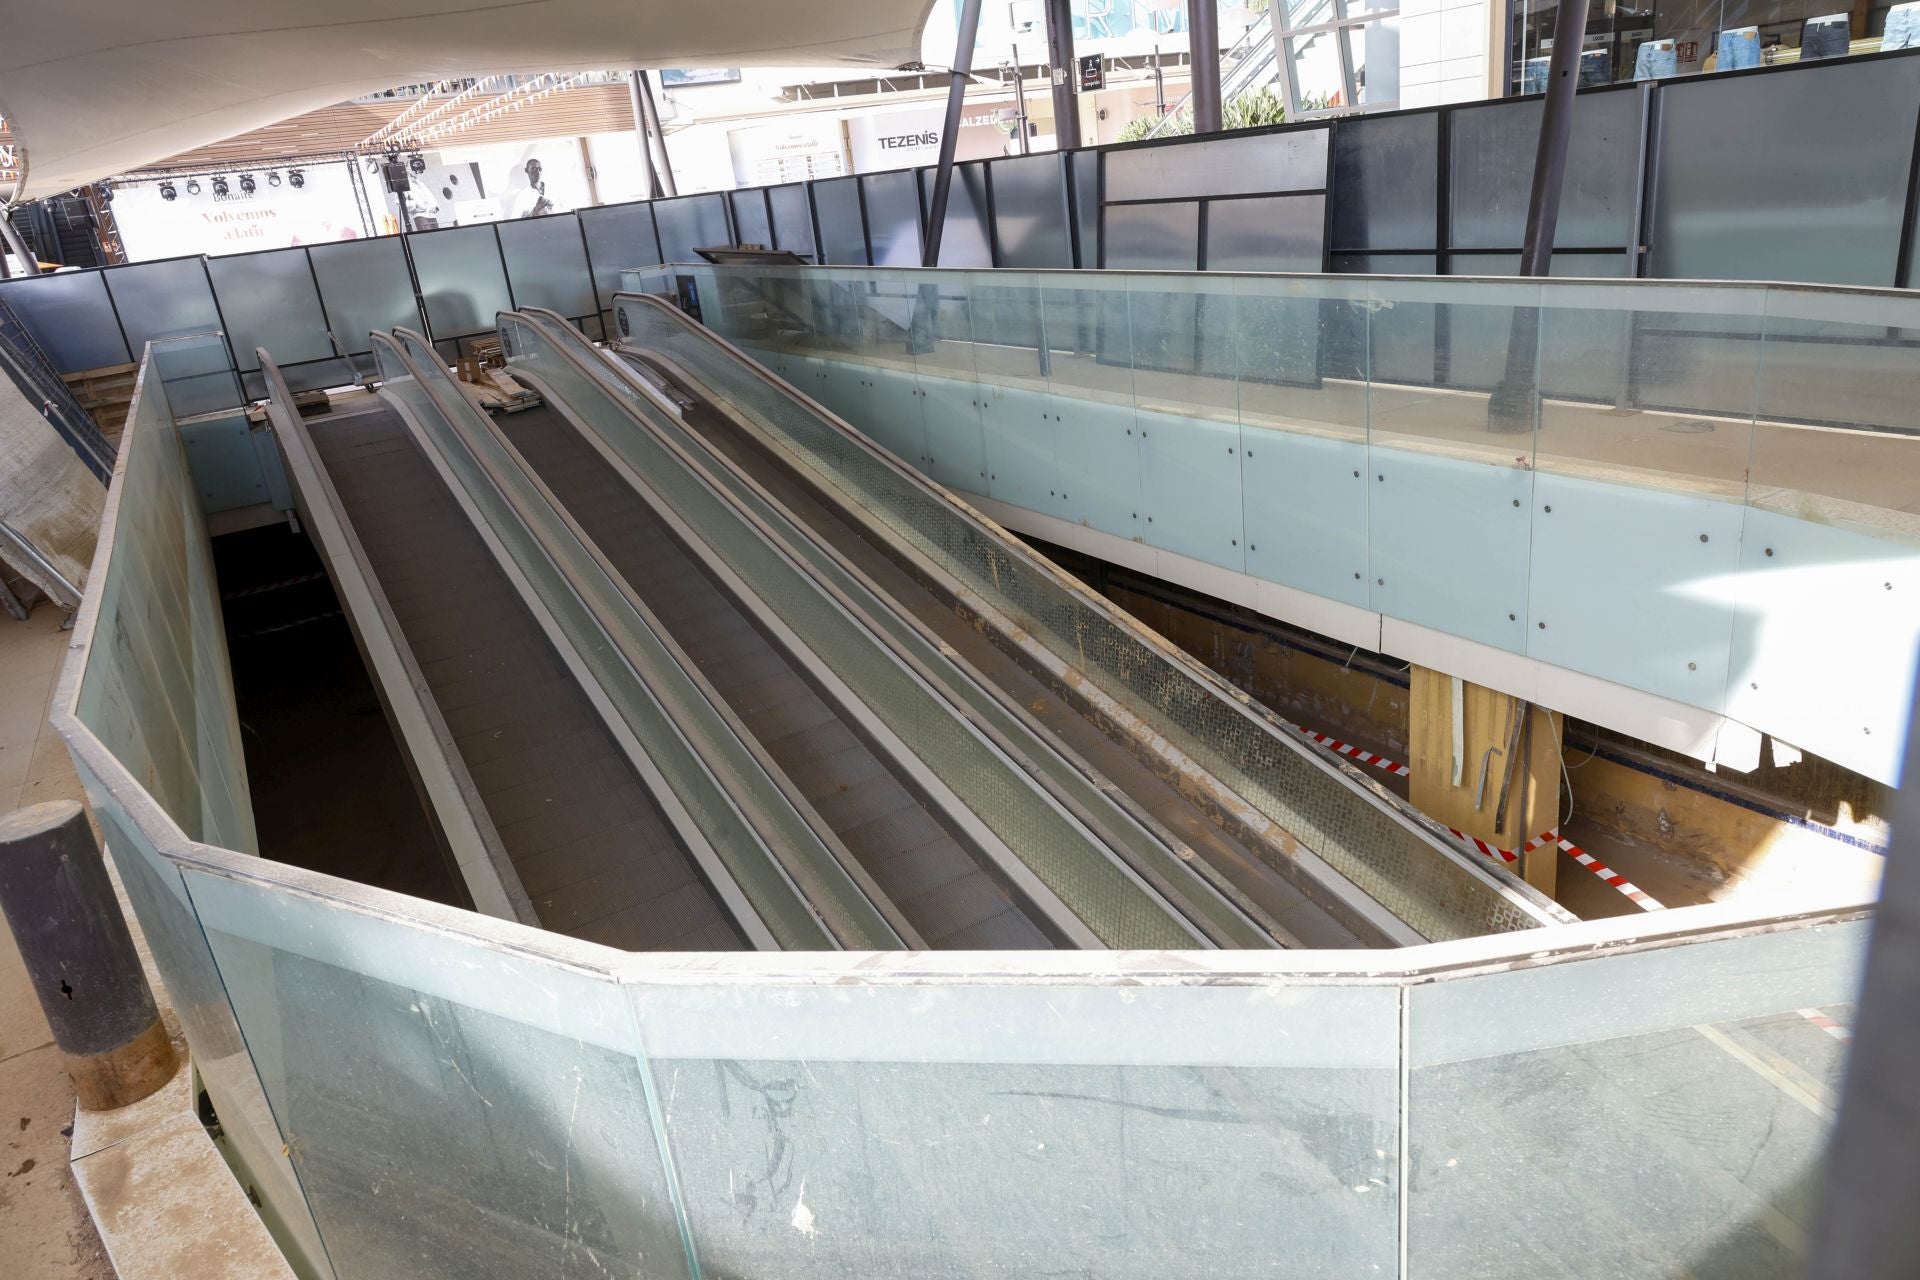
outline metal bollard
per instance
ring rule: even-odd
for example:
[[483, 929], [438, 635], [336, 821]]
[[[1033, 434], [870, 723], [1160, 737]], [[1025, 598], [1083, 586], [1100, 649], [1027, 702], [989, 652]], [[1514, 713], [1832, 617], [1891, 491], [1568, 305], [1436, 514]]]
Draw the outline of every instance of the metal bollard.
[[93, 832], [79, 803], [63, 799], [0, 815], [0, 902], [69, 1073], [81, 1109], [97, 1112], [125, 1106], [153, 1094], [173, 1076], [178, 1061], [163, 1027]]

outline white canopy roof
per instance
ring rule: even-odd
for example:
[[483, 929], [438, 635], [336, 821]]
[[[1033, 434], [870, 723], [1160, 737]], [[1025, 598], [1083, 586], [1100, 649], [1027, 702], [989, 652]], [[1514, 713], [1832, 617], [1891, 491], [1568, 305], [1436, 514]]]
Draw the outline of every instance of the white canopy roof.
[[32, 4], [9, 0], [0, 48], [0, 111], [10, 123], [27, 167], [21, 199], [49, 195], [358, 95], [443, 77], [627, 67], [860, 66], [886, 70], [917, 60], [931, 0], [84, 0], [69, 4]]

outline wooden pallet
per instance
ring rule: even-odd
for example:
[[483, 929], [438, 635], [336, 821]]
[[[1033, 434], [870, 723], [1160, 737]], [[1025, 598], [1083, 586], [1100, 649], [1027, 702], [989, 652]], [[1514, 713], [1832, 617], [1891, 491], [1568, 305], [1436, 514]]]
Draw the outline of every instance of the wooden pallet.
[[131, 403], [138, 371], [137, 364], [127, 363], [61, 375], [81, 407], [87, 411], [106, 438], [116, 444], [122, 432]]

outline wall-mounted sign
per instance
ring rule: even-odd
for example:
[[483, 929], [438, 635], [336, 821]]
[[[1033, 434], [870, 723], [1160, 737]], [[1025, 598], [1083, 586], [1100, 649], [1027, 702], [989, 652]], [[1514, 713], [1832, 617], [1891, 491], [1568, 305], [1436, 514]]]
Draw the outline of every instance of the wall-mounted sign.
[[1079, 88], [1082, 93], [1105, 89], [1104, 59], [1100, 54], [1084, 55], [1078, 59], [1078, 75]]
[[130, 262], [199, 254], [219, 255], [359, 238], [367, 233], [346, 165], [331, 163], [300, 167], [301, 186], [292, 186], [282, 170], [253, 170], [254, 191], [244, 191], [236, 170], [227, 172], [227, 195], [215, 194], [211, 177], [203, 174], [191, 184], [184, 176], [167, 182], [145, 181], [115, 186], [113, 208], [124, 248]]
[[747, 186], [770, 185], [810, 179], [839, 176], [849, 172], [846, 142], [841, 122], [837, 117], [799, 117], [782, 123], [740, 128], [729, 131], [728, 142], [736, 182]]
[[[929, 165], [937, 163], [945, 113], [943, 105], [934, 105], [849, 117], [845, 123], [854, 171], [863, 173]], [[992, 110], [963, 117], [956, 152], [956, 161], [996, 157], [1005, 151], [1006, 135], [999, 127]]]

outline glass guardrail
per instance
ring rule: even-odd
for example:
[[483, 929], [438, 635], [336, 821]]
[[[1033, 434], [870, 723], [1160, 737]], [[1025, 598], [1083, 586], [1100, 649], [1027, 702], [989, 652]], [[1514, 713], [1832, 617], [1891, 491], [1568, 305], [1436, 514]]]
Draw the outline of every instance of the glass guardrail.
[[[1652, 281], [1527, 281], [1459, 278], [677, 266], [624, 273], [629, 289], [695, 300], [704, 323], [943, 485], [987, 500], [987, 514], [1030, 513], [1022, 530], [1159, 573], [1340, 638], [1416, 660], [1455, 639], [1510, 682], [1551, 684], [1553, 706], [1595, 719], [1631, 690], [1642, 736], [1745, 770], [1755, 765], [1762, 732], [1885, 782], [1895, 781], [1920, 624], [1920, 428], [1910, 397], [1920, 354], [1920, 299], [1894, 291]], [[1844, 670], [1809, 666], [1807, 653], [1846, 651]]]
[[54, 711], [243, 1176], [303, 1277], [522, 1275], [565, 1268], [671, 1275], [971, 1274], [1066, 1267], [1112, 1276], [1536, 1274], [1569, 1265], [1597, 1274], [1791, 1276], [1804, 1259], [1868, 925], [1856, 907], [1805, 902], [1799, 916], [1759, 921], [1728, 905], [1380, 952], [632, 955], [256, 858], [246, 853], [245, 788], [206, 531], [163, 395], [143, 377]]

